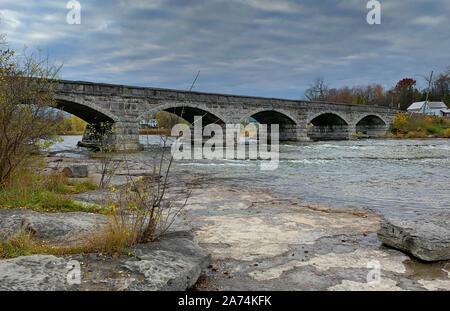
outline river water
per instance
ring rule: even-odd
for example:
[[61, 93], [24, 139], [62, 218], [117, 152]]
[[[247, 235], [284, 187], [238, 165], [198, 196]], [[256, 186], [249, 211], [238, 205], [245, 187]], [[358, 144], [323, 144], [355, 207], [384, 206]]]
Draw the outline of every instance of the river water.
[[[418, 215], [426, 215], [444, 209], [450, 210], [450, 140], [428, 139], [422, 140], [372, 140], [290, 143], [280, 144], [280, 161], [278, 169], [274, 171], [261, 171], [259, 161], [241, 160], [186, 160], [175, 162], [174, 169], [187, 172], [193, 176], [201, 175], [206, 176], [205, 182], [212, 185], [232, 185], [236, 187], [266, 189], [280, 197], [308, 203], [320, 203], [334, 206], [363, 208], [387, 215], [406, 217], [414, 217]], [[80, 135], [63, 137], [64, 141], [54, 145], [51, 149], [60, 155], [86, 157], [87, 151], [76, 147], [76, 142], [82, 139]], [[154, 157], [154, 151], [151, 147], [133, 156], [134, 158], [147, 159]], [[142, 136], [140, 142], [152, 145], [160, 142], [157, 136]]]

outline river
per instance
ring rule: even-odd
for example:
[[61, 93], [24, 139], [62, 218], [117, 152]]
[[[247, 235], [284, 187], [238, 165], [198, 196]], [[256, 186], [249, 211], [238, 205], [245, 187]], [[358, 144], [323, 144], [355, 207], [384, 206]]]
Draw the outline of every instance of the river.
[[[450, 208], [450, 139], [393, 140], [380, 140], [334, 141], [321, 142], [283, 143], [280, 147], [280, 164], [276, 171], [261, 171], [259, 161], [241, 160], [186, 160], [175, 162], [174, 169], [185, 171], [194, 176], [201, 174], [207, 176], [205, 182], [210, 185], [226, 184], [240, 187], [244, 189], [255, 188], [266, 189], [278, 196], [307, 203], [319, 203], [333, 206], [362, 208], [386, 215], [406, 217], [414, 217], [418, 215], [425, 215], [431, 211]], [[52, 146], [51, 150], [63, 156], [85, 157], [89, 154], [83, 149], [76, 147], [76, 142], [81, 140], [81, 136], [64, 136], [62, 141]], [[133, 158], [148, 159], [154, 157], [154, 151], [151, 147], [132, 156]], [[157, 136], [141, 136], [141, 142], [153, 145], [160, 141]]]

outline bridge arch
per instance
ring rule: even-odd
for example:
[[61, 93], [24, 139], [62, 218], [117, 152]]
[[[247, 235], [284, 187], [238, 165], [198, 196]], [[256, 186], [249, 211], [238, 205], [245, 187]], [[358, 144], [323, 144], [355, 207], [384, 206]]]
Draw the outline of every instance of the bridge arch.
[[307, 132], [308, 137], [312, 140], [343, 140], [349, 138], [349, 122], [340, 114], [336, 112], [332, 111], [325, 111], [316, 114], [309, 118]]
[[[116, 132], [109, 137], [112, 143], [117, 137], [117, 134], [127, 134], [127, 131], [115, 115], [91, 102], [87, 102], [82, 100], [76, 99], [66, 96], [56, 96], [56, 106], [55, 108], [66, 112], [76, 116], [88, 123], [84, 132], [82, 141], [77, 144], [84, 146], [94, 146], [98, 143], [92, 140], [96, 133], [101, 133], [105, 131], [107, 126], [108, 127], [116, 126]], [[135, 149], [138, 149], [138, 142]]]
[[361, 133], [368, 137], [377, 137], [386, 134], [388, 128], [388, 124], [380, 115], [376, 114], [368, 114], [360, 119], [356, 124], [356, 131]]
[[262, 108], [249, 112], [245, 117], [241, 119], [241, 123], [246, 122], [251, 118], [255, 119], [258, 123], [268, 125], [268, 129], [273, 124], [279, 124], [279, 137], [280, 141], [297, 141], [297, 129], [298, 123], [294, 117], [288, 112], [283, 110], [277, 109], [272, 109]]
[[202, 116], [202, 125], [205, 126], [209, 124], [214, 123], [221, 125], [225, 124], [224, 118], [219, 114], [217, 112], [213, 111], [207, 107], [200, 105], [192, 105], [180, 103], [168, 103], [153, 107], [149, 110], [139, 115], [138, 120], [142, 120], [148, 117], [152, 117], [156, 113], [160, 111], [164, 111], [172, 113], [184, 119], [191, 124], [194, 122], [194, 116]]
[[57, 96], [56, 99], [56, 108], [69, 113], [76, 116], [90, 124], [94, 125], [102, 122], [115, 123], [118, 121], [118, 118], [110, 112], [90, 102], [88, 103], [82, 100], [77, 100], [70, 97], [62, 96]]

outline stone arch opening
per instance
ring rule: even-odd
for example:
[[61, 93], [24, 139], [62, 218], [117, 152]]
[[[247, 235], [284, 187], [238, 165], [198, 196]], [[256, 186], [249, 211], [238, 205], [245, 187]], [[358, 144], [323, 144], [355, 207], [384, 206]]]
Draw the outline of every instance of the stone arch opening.
[[194, 122], [194, 117], [198, 116], [202, 117], [202, 125], [205, 126], [214, 123], [221, 125], [225, 125], [225, 122], [220, 118], [214, 114], [206, 110], [200, 108], [187, 106], [179, 106], [175, 107], [171, 107], [162, 110], [171, 113], [185, 120], [191, 124], [195, 123]]
[[166, 112], [174, 116], [183, 122], [186, 122], [192, 125], [196, 116], [200, 116], [202, 119], [202, 127], [214, 123], [222, 126], [226, 125], [222, 118], [218, 116], [214, 113], [207, 110], [203, 108], [186, 106], [187, 105], [178, 105], [174, 106], [170, 105], [164, 105], [153, 109], [143, 114], [138, 117], [139, 121], [144, 120], [155, 119], [156, 115], [161, 112]]
[[158, 109], [139, 116], [137, 120], [139, 127], [139, 142], [144, 149], [150, 148], [154, 146], [170, 145], [173, 141], [173, 138], [169, 138], [172, 134], [172, 128], [178, 124], [185, 124], [189, 126], [190, 124], [187, 120], [171, 112], [164, 109]]
[[308, 137], [312, 140], [343, 140], [348, 139], [348, 124], [343, 118], [336, 114], [332, 113], [324, 113], [315, 117], [309, 122], [307, 131]]
[[152, 110], [143, 114], [138, 117], [139, 122], [146, 120], [155, 119], [159, 113], [164, 112], [171, 116], [175, 117], [170, 123], [174, 123], [166, 127], [171, 129], [175, 125], [179, 123], [185, 123], [194, 126], [195, 117], [199, 116], [202, 120], [202, 128], [210, 124], [217, 124], [224, 127], [226, 123], [222, 118], [218, 116], [214, 113], [202, 108], [180, 105], [178, 106], [162, 106]]
[[297, 141], [297, 124], [292, 118], [281, 112], [273, 110], [269, 110], [265, 111], [260, 111], [250, 116], [259, 123], [268, 125], [268, 129], [270, 134], [271, 125], [275, 124], [279, 124], [279, 137], [280, 141]]
[[361, 119], [356, 125], [356, 133], [360, 132], [361, 133], [365, 136], [371, 138], [381, 136], [386, 134], [387, 129], [387, 125], [385, 121], [378, 116], [374, 115], [368, 115]]
[[[205, 110], [208, 108], [193, 107], [185, 105], [163, 105], [143, 114], [139, 117], [140, 131], [141, 135], [146, 135], [140, 137], [140, 143], [145, 147], [153, 144], [157, 144], [161, 141], [154, 135], [162, 135], [164, 136], [172, 134], [172, 128], [176, 125], [182, 123], [191, 127], [191, 136], [194, 132], [194, 127], [195, 117], [201, 117], [201, 125], [203, 129], [210, 124], [217, 124], [223, 128], [224, 128], [226, 123], [222, 119], [212, 112]], [[147, 131], [142, 129], [143, 124], [148, 127], [152, 127], [154, 128]], [[203, 137], [203, 139], [207, 139], [210, 137]]]
[[83, 120], [92, 125], [103, 123], [115, 123], [115, 120], [111, 117], [100, 111], [87, 105], [85, 105], [69, 101], [63, 100], [57, 100], [56, 108], [76, 116]]
[[[115, 125], [116, 121], [113, 117], [90, 106], [67, 100], [58, 99], [56, 102], [56, 108], [75, 116], [83, 120], [88, 123], [84, 131], [83, 138], [78, 144], [79, 146], [97, 148], [98, 141], [98, 137], [104, 137], [105, 133], [110, 133], [111, 128]], [[108, 138], [112, 143], [115, 138], [113, 135], [108, 134]]]

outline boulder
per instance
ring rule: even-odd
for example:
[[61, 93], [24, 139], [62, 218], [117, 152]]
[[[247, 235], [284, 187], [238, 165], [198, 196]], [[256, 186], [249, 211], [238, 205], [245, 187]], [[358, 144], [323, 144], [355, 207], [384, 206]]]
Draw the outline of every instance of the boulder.
[[85, 165], [72, 165], [74, 166], [69, 166], [64, 168], [62, 172], [68, 177], [71, 178], [87, 178], [88, 176], [88, 167]]
[[21, 232], [30, 233], [36, 238], [49, 241], [55, 244], [75, 245], [83, 241], [82, 237], [100, 230], [101, 226], [108, 223], [108, 217], [104, 215], [80, 212], [64, 213], [41, 213], [30, 210], [22, 209], [6, 209], [0, 211], [0, 238], [6, 239], [11, 236], [19, 235]]
[[133, 248], [131, 252], [134, 256], [140, 259], [139, 261], [128, 261], [124, 262], [121, 268], [127, 270], [134, 275], [140, 275], [144, 277], [144, 282], [139, 281], [133, 282], [128, 286], [128, 290], [138, 291], [145, 290], [170, 291], [183, 291], [193, 286], [197, 281], [200, 276], [202, 270], [207, 268], [211, 260], [211, 255], [204, 249], [199, 246], [194, 242], [191, 234], [187, 232], [176, 232], [165, 235], [160, 241], [139, 245]]
[[383, 221], [378, 232], [378, 238], [384, 244], [406, 252], [424, 261], [437, 261], [450, 260], [450, 217], [444, 217], [437, 215], [434, 217], [420, 217], [413, 219], [390, 218]]

